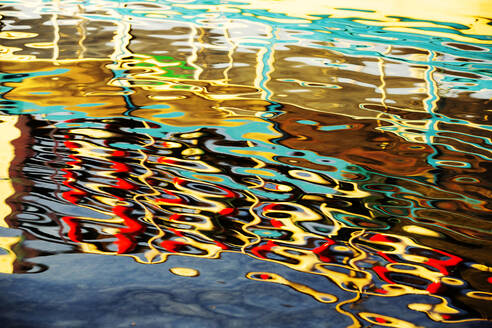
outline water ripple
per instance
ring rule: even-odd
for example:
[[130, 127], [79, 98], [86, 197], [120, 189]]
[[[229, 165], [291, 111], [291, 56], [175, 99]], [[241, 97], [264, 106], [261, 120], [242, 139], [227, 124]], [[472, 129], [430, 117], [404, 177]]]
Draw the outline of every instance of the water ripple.
[[[154, 1], [102, 1], [30, 2], [0, 1], [3, 6], [0, 39], [1, 83], [0, 124], [4, 130], [0, 186], [6, 191], [0, 195], [0, 271], [6, 273], [37, 273], [50, 269], [38, 258], [76, 253], [124, 256], [144, 264], [170, 263], [176, 258], [201, 260], [203, 266], [175, 265], [168, 270], [177, 277], [201, 279], [207, 270], [206, 259], [218, 263], [234, 253], [250, 265], [234, 269], [250, 283], [282, 287], [331, 308], [347, 326], [430, 327], [490, 324], [492, 292], [492, 265], [490, 261], [492, 196], [489, 175], [491, 152], [489, 106], [491, 91], [490, 54], [490, 20], [477, 15], [478, 1], [463, 9], [469, 16], [447, 9], [448, 19], [423, 11], [418, 19], [413, 10], [393, 7], [372, 9], [329, 6], [311, 0], [304, 8], [292, 2]], [[207, 306], [189, 304], [164, 290], [140, 287], [129, 290], [106, 286], [101, 292], [161, 310], [177, 318], [232, 318], [239, 321], [258, 312], [266, 320], [258, 304], [266, 300], [238, 300], [242, 292], [238, 286], [225, 293], [210, 291], [197, 295]], [[280, 297], [273, 297], [272, 307], [280, 307]]]

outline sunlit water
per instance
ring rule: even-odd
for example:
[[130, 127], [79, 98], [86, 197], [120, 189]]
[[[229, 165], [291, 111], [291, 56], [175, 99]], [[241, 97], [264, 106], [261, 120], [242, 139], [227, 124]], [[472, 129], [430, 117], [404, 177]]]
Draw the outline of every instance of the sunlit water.
[[492, 26], [487, 1], [416, 2], [299, 1], [38, 1], [0, 1], [1, 144], [0, 153], [0, 276], [2, 327], [411, 327], [492, 327], [492, 211], [491, 166]]

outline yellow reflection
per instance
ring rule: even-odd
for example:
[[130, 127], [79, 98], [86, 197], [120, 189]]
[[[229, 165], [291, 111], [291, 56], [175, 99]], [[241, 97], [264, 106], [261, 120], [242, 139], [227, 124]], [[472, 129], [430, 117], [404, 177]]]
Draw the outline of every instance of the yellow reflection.
[[366, 312], [360, 312], [359, 315], [364, 319], [374, 324], [388, 327], [403, 328], [422, 328], [422, 327], [400, 319], [384, 315]]
[[4, 31], [0, 32], [0, 39], [15, 39], [32, 38], [37, 36], [39, 34], [35, 33], [26, 32], [14, 31]]
[[194, 277], [199, 275], [199, 271], [191, 268], [175, 267], [169, 269], [170, 272], [176, 275], [187, 277]]
[[12, 248], [13, 246], [21, 241], [21, 237], [0, 237], [0, 249], [8, 253], [0, 255], [0, 273], [14, 273], [14, 264], [17, 258], [17, 257]]
[[[492, 35], [492, 26], [488, 25], [488, 20], [481, 17], [489, 17], [492, 13], [492, 2], [485, 0], [472, 0], [464, 2], [460, 0], [449, 0], [444, 7], [441, 1], [435, 0], [428, 1], [424, 0], [409, 1], [397, 0], [366, 1], [362, 0], [335, 0], [331, 1], [317, 0], [300, 1], [296, 0], [254, 0], [247, 4], [233, 7], [253, 9], [264, 9], [276, 13], [282, 13], [294, 18], [301, 18], [307, 20], [319, 19], [314, 15], [329, 15], [334, 18], [360, 18], [360, 22], [367, 24], [378, 24], [379, 20], [391, 28], [397, 28], [407, 24], [401, 22], [397, 19], [391, 19], [387, 16], [416, 17], [423, 21], [428, 20], [440, 22], [453, 22], [465, 25], [469, 29], [459, 30], [463, 33], [471, 35], [475, 34], [485, 36]], [[433, 23], [420, 22], [414, 27], [437, 26]], [[199, 8], [204, 6], [199, 5], [183, 4], [184, 8]], [[422, 33], [421, 29], [413, 29], [409, 27], [405, 32]], [[459, 35], [447, 33], [446, 37], [462, 39]], [[217, 6], [217, 10], [226, 10], [230, 5]], [[492, 41], [472, 39], [476, 42], [492, 43]]]
[[55, 43], [51, 42], [41, 42], [37, 43], [26, 43], [25, 46], [32, 48], [41, 48], [39, 49], [51, 48], [55, 47]]
[[293, 282], [286, 279], [279, 275], [274, 273], [260, 272], [251, 272], [246, 275], [247, 278], [258, 281], [263, 281], [267, 282], [276, 283], [288, 286], [295, 290], [300, 292], [311, 296], [320, 302], [325, 303], [332, 303], [337, 301], [337, 297], [331, 294], [320, 292], [313, 289], [303, 284]]
[[418, 226], [414, 225], [407, 225], [403, 227], [403, 230], [407, 232], [422, 235], [432, 237], [440, 237], [441, 235], [437, 232], [433, 230]]
[[467, 293], [467, 296], [474, 298], [483, 300], [492, 301], [492, 293], [477, 291], [471, 291]]

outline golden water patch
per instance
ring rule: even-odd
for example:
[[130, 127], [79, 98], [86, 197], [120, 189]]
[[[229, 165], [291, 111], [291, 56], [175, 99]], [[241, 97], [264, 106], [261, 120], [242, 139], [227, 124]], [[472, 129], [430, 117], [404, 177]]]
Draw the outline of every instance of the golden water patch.
[[169, 269], [170, 272], [176, 275], [187, 277], [194, 277], [199, 275], [199, 271], [191, 268], [178, 267], [174, 267]]
[[12, 31], [4, 31], [0, 32], [0, 39], [15, 39], [32, 38], [37, 36], [39, 34], [35, 33], [26, 32]]

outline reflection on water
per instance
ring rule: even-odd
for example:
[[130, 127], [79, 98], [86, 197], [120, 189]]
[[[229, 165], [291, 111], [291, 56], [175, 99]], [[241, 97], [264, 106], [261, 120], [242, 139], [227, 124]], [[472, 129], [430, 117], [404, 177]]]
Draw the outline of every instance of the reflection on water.
[[[288, 279], [281, 272], [237, 269], [237, 274], [260, 284], [281, 284], [327, 305], [329, 315], [347, 317], [350, 327], [386, 326], [391, 327], [466, 327], [492, 319], [491, 202], [490, 168], [492, 156], [490, 114], [492, 29], [485, 2], [453, 3], [438, 16], [428, 2], [425, 10], [387, 5], [380, 8], [355, 3], [353, 8], [310, 1], [301, 8], [295, 2], [154, 1], [1, 1], [2, 29], [0, 33], [2, 136], [0, 231], [0, 271], [6, 273], [38, 273], [50, 270], [41, 257], [73, 253], [90, 253], [131, 257], [138, 263], [163, 263], [173, 256], [220, 260], [227, 253], [243, 254], [253, 261], [277, 263], [288, 269], [325, 279], [314, 282]], [[200, 276], [202, 267], [170, 267], [171, 273], [185, 277]], [[399, 303], [398, 310], [384, 304]]]

